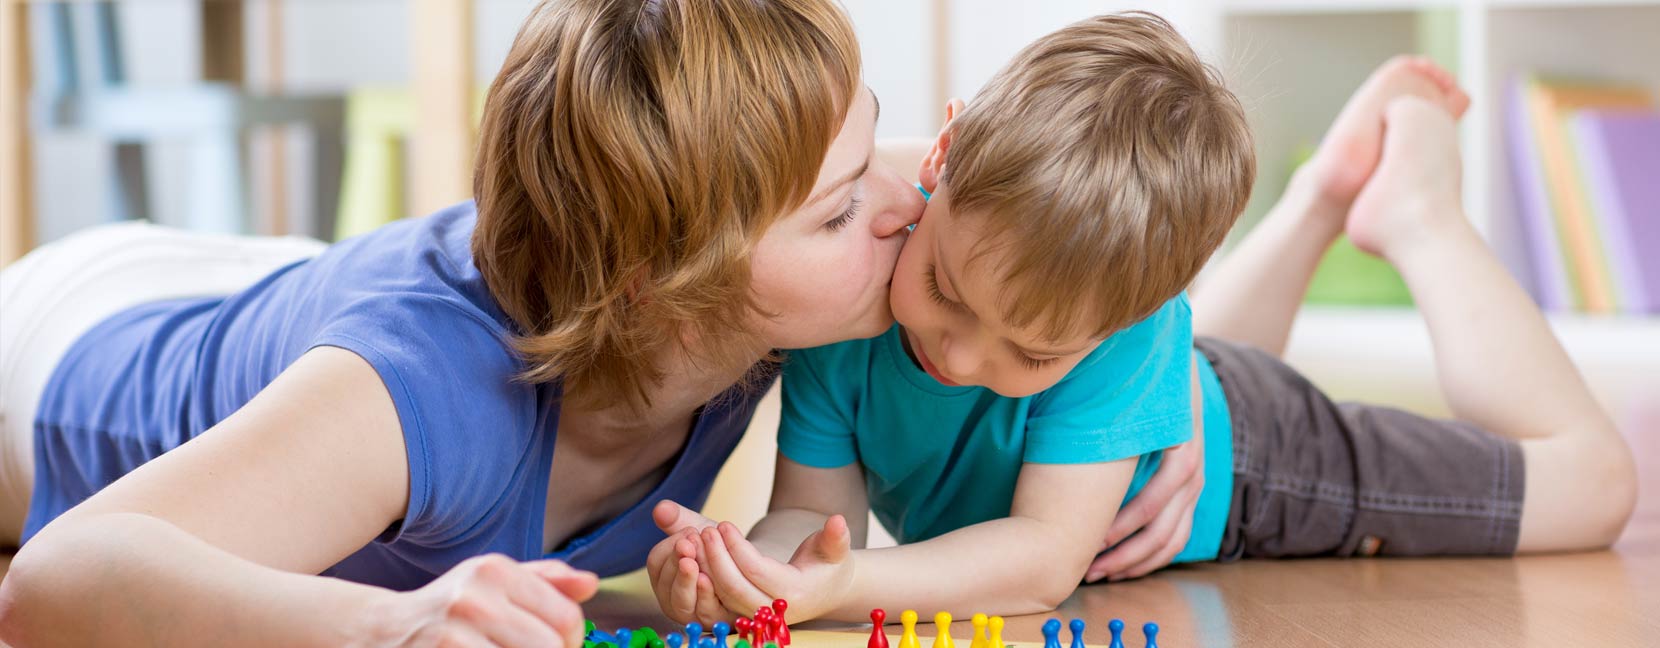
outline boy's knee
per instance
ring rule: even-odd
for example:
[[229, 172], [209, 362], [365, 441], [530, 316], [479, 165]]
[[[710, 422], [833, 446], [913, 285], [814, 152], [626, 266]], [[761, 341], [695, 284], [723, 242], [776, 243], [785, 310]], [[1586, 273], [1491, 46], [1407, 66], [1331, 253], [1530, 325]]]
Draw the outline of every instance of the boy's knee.
[[1588, 519], [1584, 521], [1594, 532], [1598, 546], [1612, 545], [1622, 533], [1634, 512], [1638, 495], [1637, 472], [1632, 454], [1618, 431], [1609, 426], [1608, 430], [1600, 430], [1596, 437], [1602, 441], [1588, 452], [1584, 476], [1594, 487], [1591, 501], [1587, 502]]

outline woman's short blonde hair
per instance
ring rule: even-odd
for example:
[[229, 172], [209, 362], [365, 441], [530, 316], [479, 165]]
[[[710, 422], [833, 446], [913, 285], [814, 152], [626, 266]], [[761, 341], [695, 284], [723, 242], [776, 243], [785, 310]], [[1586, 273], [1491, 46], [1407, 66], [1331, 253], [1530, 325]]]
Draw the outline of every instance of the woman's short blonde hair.
[[661, 378], [653, 364], [663, 353], [694, 339], [706, 359], [720, 361], [751, 350], [750, 251], [764, 229], [805, 200], [861, 82], [860, 55], [852, 24], [831, 0], [547, 0], [534, 7], [490, 89], [485, 108], [474, 180], [479, 222], [472, 242], [474, 259], [498, 304], [522, 331], [514, 344], [528, 364], [522, 378], [536, 383], [563, 379], [568, 397], [588, 406], [649, 405], [648, 388]]

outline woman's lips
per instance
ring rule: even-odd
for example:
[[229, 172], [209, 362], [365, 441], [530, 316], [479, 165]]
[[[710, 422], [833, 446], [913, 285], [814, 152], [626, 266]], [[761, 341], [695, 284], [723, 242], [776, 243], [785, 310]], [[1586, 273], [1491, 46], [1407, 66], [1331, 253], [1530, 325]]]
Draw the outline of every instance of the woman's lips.
[[943, 385], [950, 387], [962, 386], [958, 383], [946, 378], [940, 373], [929, 359], [923, 348], [914, 335], [910, 335], [910, 340], [912, 349], [919, 363], [925, 372], [932, 378]]

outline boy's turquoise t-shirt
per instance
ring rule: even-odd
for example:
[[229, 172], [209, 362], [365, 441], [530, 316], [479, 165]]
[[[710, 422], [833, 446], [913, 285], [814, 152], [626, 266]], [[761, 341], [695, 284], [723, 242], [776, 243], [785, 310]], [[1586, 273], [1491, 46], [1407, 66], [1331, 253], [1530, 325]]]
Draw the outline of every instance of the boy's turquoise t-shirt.
[[858, 462], [863, 464], [870, 504], [878, 519], [902, 544], [925, 540], [977, 523], [1008, 517], [1022, 463], [1070, 464], [1107, 462], [1140, 456], [1127, 500], [1141, 489], [1156, 469], [1163, 450], [1191, 439], [1193, 431], [1189, 362], [1198, 364], [1205, 431], [1205, 485], [1195, 510], [1191, 536], [1176, 562], [1211, 560], [1217, 556], [1232, 490], [1231, 431], [1226, 403], [1214, 369], [1192, 346], [1191, 309], [1184, 293], [1144, 320], [1109, 337], [1054, 387], [1029, 397], [1008, 399], [982, 387], [947, 387], [930, 378], [905, 354], [898, 325], [879, 337], [791, 352], [783, 371], [783, 411], [778, 443], [783, 456], [809, 467], [834, 468]]

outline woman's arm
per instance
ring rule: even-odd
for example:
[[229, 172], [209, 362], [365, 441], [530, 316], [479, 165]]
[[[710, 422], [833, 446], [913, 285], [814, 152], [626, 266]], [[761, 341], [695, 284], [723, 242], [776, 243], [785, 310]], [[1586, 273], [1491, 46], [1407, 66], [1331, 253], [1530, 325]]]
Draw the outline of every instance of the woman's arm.
[[[408, 496], [408, 466], [397, 412], [378, 375], [369, 364], [351, 352], [327, 347], [309, 351], [239, 411], [203, 434], [126, 475], [46, 526], [18, 553], [0, 590], [0, 639], [19, 645], [123, 645], [137, 642], [176, 646], [393, 644], [438, 636], [502, 637], [528, 643], [580, 635], [580, 609], [567, 599], [585, 597], [592, 579], [563, 567], [490, 558], [471, 561], [420, 591], [401, 593], [314, 575], [362, 547], [403, 516]], [[567, 591], [557, 602], [513, 604], [513, 598]], [[567, 618], [568, 632], [554, 632], [555, 621]]]

